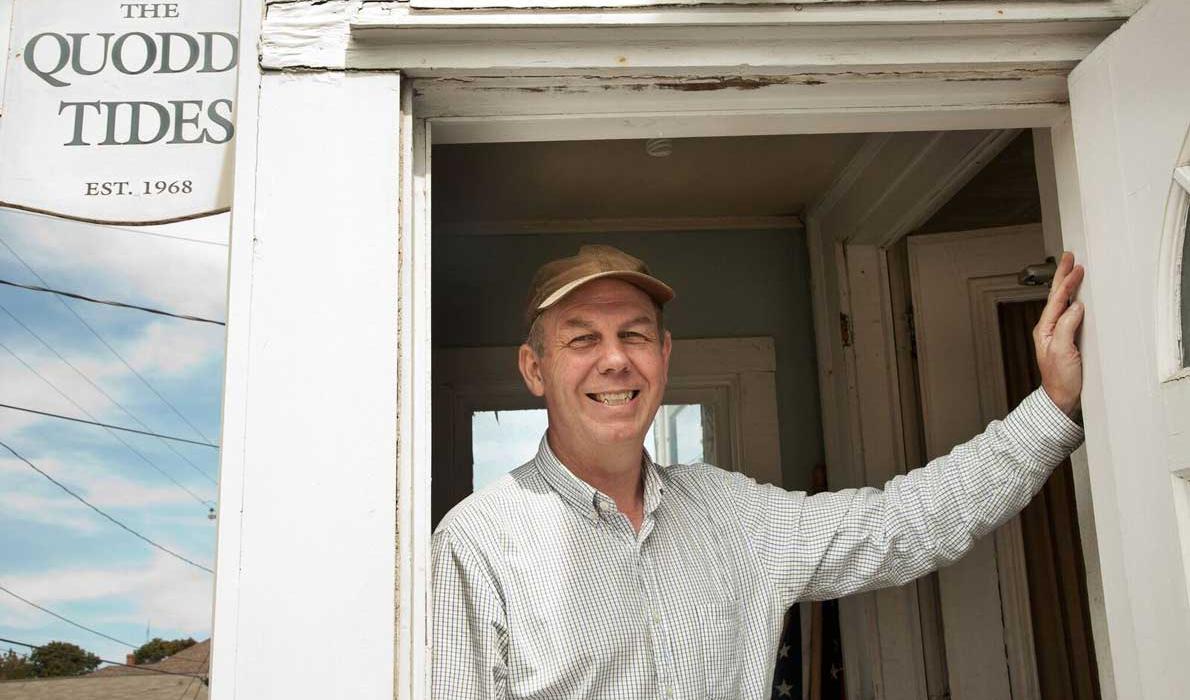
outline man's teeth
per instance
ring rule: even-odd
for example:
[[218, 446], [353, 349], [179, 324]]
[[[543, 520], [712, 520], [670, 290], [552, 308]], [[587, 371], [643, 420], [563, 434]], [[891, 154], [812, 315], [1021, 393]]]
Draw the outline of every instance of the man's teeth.
[[623, 392], [611, 392], [591, 394], [592, 398], [607, 405], [620, 405], [628, 402], [636, 395], [637, 391], [625, 391]]

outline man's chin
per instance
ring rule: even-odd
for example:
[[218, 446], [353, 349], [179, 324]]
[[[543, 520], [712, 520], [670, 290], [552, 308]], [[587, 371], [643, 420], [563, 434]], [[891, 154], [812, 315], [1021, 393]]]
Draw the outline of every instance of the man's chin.
[[621, 447], [625, 445], [634, 443], [638, 446], [643, 445], [644, 437], [647, 430], [642, 433], [637, 425], [614, 426], [600, 425], [590, 432], [597, 444], [609, 447]]

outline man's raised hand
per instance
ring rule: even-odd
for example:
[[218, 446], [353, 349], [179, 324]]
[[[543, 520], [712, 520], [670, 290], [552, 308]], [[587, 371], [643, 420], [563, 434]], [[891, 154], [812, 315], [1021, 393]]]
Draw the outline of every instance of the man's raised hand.
[[1085, 274], [1084, 267], [1075, 264], [1073, 253], [1065, 252], [1058, 264], [1044, 311], [1033, 332], [1033, 336], [1043, 387], [1056, 406], [1069, 416], [1078, 408], [1082, 387], [1082, 356], [1075, 342], [1076, 333], [1083, 319], [1085, 309], [1081, 302], [1073, 301]]

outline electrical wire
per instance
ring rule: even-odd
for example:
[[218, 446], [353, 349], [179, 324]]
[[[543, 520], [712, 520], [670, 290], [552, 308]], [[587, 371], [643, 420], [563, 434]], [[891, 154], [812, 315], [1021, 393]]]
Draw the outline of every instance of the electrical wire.
[[[98, 331], [79, 314], [72, 306], [59, 296], [53, 296], [85, 327], [90, 331], [93, 336], [120, 360], [122, 364], [164, 404], [200, 437], [208, 442], [214, 442], [190, 421], [144, 377], [109, 343], [100, 335]], [[10, 252], [19, 263], [42, 284], [48, 286], [47, 281], [29, 265], [4, 239], [0, 237], [0, 244]]]
[[[179, 697], [179, 700], [185, 700], [186, 696], [196, 680], [201, 680], [204, 686], [208, 684], [206, 678], [200, 678], [196, 676], [195, 678], [189, 681]], [[211, 649], [211, 645], [208, 644], [202, 667], [207, 669], [209, 675], [209, 664]], [[194, 698], [191, 700], [196, 700], [203, 686], [201, 686], [195, 690]]]
[[88, 302], [116, 307], [143, 311], [149, 313], [185, 320], [212, 324], [222, 326], [226, 326], [225, 322], [192, 315], [182, 314], [118, 301], [98, 299], [80, 294], [41, 286], [18, 283], [8, 280], [0, 279], [0, 284], [22, 289], [53, 294]]
[[23, 597], [0, 584], [0, 590], [21, 601], [33, 607], [73, 626], [104, 638], [134, 649], [138, 648], [138, 646], [116, 638], [76, 622]]
[[[202, 498], [168, 474], [158, 465], [110, 429], [105, 427], [104, 429], [115, 439], [148, 465], [188, 494], [202, 505], [213, 507], [214, 502]], [[95, 416], [59, 388], [0, 340], [0, 349], [4, 349], [30, 371], [40, 378], [44, 383], [90, 418], [94, 420]], [[202, 475], [213, 484], [216, 482], [204, 474]]]
[[144, 430], [147, 434], [157, 436], [161, 444], [187, 463], [194, 469], [205, 474], [192, 460], [166, 440], [169, 439], [214, 447], [218, 446], [208, 442], [197, 442], [178, 437], [167, 437], [154, 432], [148, 425], [112, 396], [84, 372], [59, 352], [49, 343], [2, 304], [0, 304], [0, 309], [83, 379]]
[[152, 540], [121, 522], [97, 507], [38, 467], [6, 443], [0, 440], [0, 445], [6, 449], [32, 469], [95, 512], [119, 527], [157, 549], [207, 573], [214, 574], [213, 570], [203, 565], [199, 564], [172, 550]]
[[[121, 226], [88, 221], [84, 221], [81, 223], [89, 223], [106, 231], [115, 231], [132, 234], [142, 235], [165, 239], [228, 248], [228, 243], [171, 234], [145, 229], [135, 229]], [[5, 207], [1, 210], [7, 213], [16, 213], [20, 215], [45, 219], [58, 222], [66, 221], [77, 221], [77, 219], [72, 219], [33, 209], [21, 209]]]
[[[156, 674], [188, 677], [206, 681], [206, 676], [199, 674], [192, 674], [176, 672], [142, 666], [128, 664], [100, 658], [100, 662], [116, 666], [123, 667]], [[48, 647], [36, 645], [6, 638], [0, 637], [0, 642], [17, 645], [36, 650], [46, 650]]]
[[72, 417], [8, 404], [0, 403], [0, 408], [13, 410], [95, 426], [155, 437], [167, 440], [171, 440], [219, 449], [219, 445], [179, 437], [166, 435], [125, 427]]

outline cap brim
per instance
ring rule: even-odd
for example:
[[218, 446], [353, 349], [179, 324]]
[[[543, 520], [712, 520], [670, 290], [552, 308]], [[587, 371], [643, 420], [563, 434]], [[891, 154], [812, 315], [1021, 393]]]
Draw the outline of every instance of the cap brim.
[[536, 310], [540, 312], [555, 304], [568, 294], [581, 286], [594, 280], [608, 278], [621, 279], [636, 286], [646, 293], [659, 305], [663, 305], [676, 297], [674, 290], [667, 285], [653, 277], [642, 273], [630, 271], [607, 271], [586, 276], [570, 282], [558, 289], [539, 304]]

